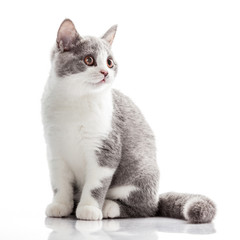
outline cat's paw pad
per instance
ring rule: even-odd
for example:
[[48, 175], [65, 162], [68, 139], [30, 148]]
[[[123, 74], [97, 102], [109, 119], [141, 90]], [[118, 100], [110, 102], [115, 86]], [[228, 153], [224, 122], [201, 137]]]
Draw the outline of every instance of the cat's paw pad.
[[105, 200], [103, 207], [103, 217], [106, 218], [115, 218], [120, 216], [120, 209], [119, 205], [115, 202], [111, 200]]
[[102, 211], [98, 208], [94, 206], [91, 206], [86, 205], [82, 206], [78, 206], [76, 212], [76, 216], [78, 219], [87, 220], [101, 220], [102, 218]]
[[69, 206], [61, 203], [54, 202], [54, 203], [49, 204], [46, 209], [46, 215], [49, 217], [65, 217], [70, 215], [72, 210], [73, 209]]

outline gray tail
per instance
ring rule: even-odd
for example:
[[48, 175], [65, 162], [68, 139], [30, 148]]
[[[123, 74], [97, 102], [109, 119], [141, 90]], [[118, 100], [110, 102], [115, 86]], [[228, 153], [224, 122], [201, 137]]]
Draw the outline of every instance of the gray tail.
[[191, 223], [206, 223], [211, 222], [214, 217], [216, 213], [216, 207], [212, 200], [211, 200], [205, 196], [201, 195], [190, 194], [170, 192], [168, 193], [164, 193], [159, 196], [159, 200], [157, 216], [176, 218], [182, 219], [186, 220]]

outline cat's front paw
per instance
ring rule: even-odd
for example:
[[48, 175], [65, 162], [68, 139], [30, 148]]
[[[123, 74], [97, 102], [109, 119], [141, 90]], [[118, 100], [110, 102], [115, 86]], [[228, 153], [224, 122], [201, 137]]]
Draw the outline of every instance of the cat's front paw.
[[49, 204], [46, 209], [46, 215], [49, 217], [65, 217], [70, 215], [72, 211], [72, 210], [71, 206], [69, 206], [65, 204], [54, 202], [50, 204]]
[[82, 205], [84, 206], [78, 206], [76, 212], [76, 216], [78, 219], [87, 220], [101, 220], [102, 218], [102, 211], [98, 208], [94, 206]]

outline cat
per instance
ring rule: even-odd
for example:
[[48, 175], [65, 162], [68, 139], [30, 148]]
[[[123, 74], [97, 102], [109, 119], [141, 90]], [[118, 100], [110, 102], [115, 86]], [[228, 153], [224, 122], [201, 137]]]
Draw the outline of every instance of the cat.
[[71, 19], [65, 19], [59, 27], [56, 43], [52, 51], [51, 60], [52, 65], [49, 77], [45, 87], [42, 99], [42, 117], [47, 148], [47, 154], [52, 188], [54, 194], [52, 203], [47, 206], [46, 213], [47, 217], [66, 217], [74, 213], [78, 219], [87, 220], [100, 220], [104, 218], [127, 218], [160, 216], [184, 219], [192, 223], [204, 223], [211, 222], [216, 212], [216, 207], [212, 200], [202, 195], [187, 194], [171, 192], [158, 195], [159, 179], [159, 171], [156, 160], [156, 152], [154, 136], [152, 131], [138, 107], [126, 96], [117, 90], [111, 88], [118, 70], [118, 65], [112, 53], [111, 48], [118, 26], [113, 26], [100, 38], [88, 36], [84, 37], [79, 35]]

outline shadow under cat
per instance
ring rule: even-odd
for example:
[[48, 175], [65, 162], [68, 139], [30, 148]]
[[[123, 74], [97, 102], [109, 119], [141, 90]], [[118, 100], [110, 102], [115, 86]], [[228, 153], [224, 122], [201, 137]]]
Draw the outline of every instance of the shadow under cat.
[[124, 236], [124, 239], [136, 239], [140, 240], [145, 239], [158, 239], [157, 233], [161, 232], [174, 233], [202, 234], [210, 234], [215, 233], [215, 231], [213, 223], [199, 224], [190, 224], [183, 220], [176, 219], [162, 218], [157, 217], [149, 218], [120, 219], [105, 219], [101, 221], [86, 221], [78, 220], [73, 216], [70, 218], [45, 218], [45, 226], [53, 230], [50, 234], [48, 240], [63, 240], [71, 238], [72, 239], [103, 239], [122, 239]]

